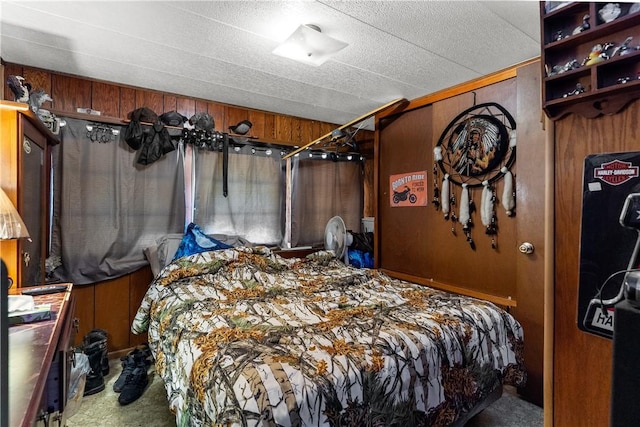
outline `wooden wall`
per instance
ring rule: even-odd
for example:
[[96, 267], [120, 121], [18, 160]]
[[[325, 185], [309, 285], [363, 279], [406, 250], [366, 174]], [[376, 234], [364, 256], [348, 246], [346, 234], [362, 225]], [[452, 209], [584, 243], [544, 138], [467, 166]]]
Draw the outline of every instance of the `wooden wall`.
[[[381, 267], [464, 287], [499, 296], [515, 296], [515, 251], [507, 250], [507, 242], [515, 241], [515, 218], [508, 218], [504, 210], [496, 206], [499, 227], [498, 250], [491, 249], [490, 238], [485, 234], [479, 215], [481, 188], [471, 189], [471, 198], [478, 208], [473, 217], [472, 235], [477, 249], [472, 251], [459, 224], [444, 220], [443, 214], [430, 203], [424, 207], [391, 207], [389, 201], [389, 176], [398, 173], [426, 170], [428, 178], [427, 190], [430, 202], [433, 194], [433, 149], [448, 123], [460, 113], [473, 105], [474, 97], [473, 93], [465, 93], [435, 103], [426, 107], [403, 114], [382, 130], [380, 138], [380, 176], [379, 209], [381, 249], [379, 260]], [[498, 102], [515, 116], [516, 108], [516, 79], [509, 80], [475, 90], [477, 103]], [[451, 190], [460, 201], [460, 187], [452, 185]], [[501, 195], [503, 181], [498, 181], [496, 194]], [[512, 171], [517, 174], [518, 161]], [[451, 211], [460, 212], [456, 205]], [[439, 181], [444, 177], [440, 171]]]
[[[32, 84], [33, 89], [43, 89], [52, 96], [53, 102], [47, 102], [42, 106], [60, 115], [64, 113], [76, 114], [76, 108], [88, 108], [100, 111], [102, 116], [85, 116], [86, 120], [98, 119], [125, 119], [128, 112], [145, 105], [158, 114], [174, 110], [188, 117], [198, 112], [207, 112], [214, 118], [216, 131], [227, 132], [229, 126], [248, 118], [253, 124], [250, 135], [262, 142], [286, 145], [301, 145], [329, 133], [335, 128], [334, 124], [223, 104], [208, 100], [192, 98], [83, 78], [15, 64], [2, 63], [3, 99], [13, 100], [13, 95], [6, 85], [6, 75], [20, 75]], [[131, 323], [152, 278], [151, 270], [147, 267], [131, 274], [115, 279], [89, 285], [75, 286], [73, 292], [76, 299], [76, 311], [79, 322], [79, 332], [76, 336], [76, 344], [80, 343], [84, 335], [93, 328], [101, 328], [108, 331], [108, 347], [111, 352], [123, 351], [145, 341], [147, 336], [137, 336], [130, 333]], [[358, 138], [365, 150], [371, 150], [372, 131], [359, 131]], [[368, 196], [364, 216], [372, 210], [373, 199]], [[371, 171], [371, 160], [367, 160], [365, 170]], [[369, 186], [372, 186], [371, 175], [369, 171]]]
[[636, 101], [616, 115], [588, 119], [572, 114], [555, 122], [555, 243], [554, 376], [554, 426], [579, 425], [585, 427], [597, 427], [609, 425], [609, 411], [611, 395], [612, 341], [580, 331], [577, 325], [577, 305], [578, 297], [580, 233], [582, 201], [582, 172], [585, 156], [596, 153], [635, 151], [640, 150], [640, 101]]
[[[481, 79], [473, 84], [448, 90], [444, 97], [432, 96], [433, 102], [413, 103], [417, 107], [393, 117], [386, 118], [380, 127], [377, 145], [378, 178], [376, 228], [376, 265], [392, 275], [432, 286], [480, 297], [511, 306], [511, 311], [523, 326], [525, 339], [525, 363], [529, 372], [528, 385], [520, 391], [530, 401], [542, 406], [543, 396], [543, 354], [544, 342], [543, 319], [544, 197], [544, 147], [545, 133], [541, 122], [539, 61], [513, 68], [511, 73], [499, 79]], [[473, 223], [472, 234], [477, 249], [471, 249], [460, 224], [445, 220], [443, 213], [430, 203], [423, 207], [391, 207], [389, 177], [394, 174], [421, 171], [427, 171], [427, 190], [429, 203], [434, 192], [433, 149], [450, 121], [472, 105], [495, 101], [511, 113], [517, 124], [517, 161], [511, 169], [516, 179], [516, 217], [508, 217], [500, 204], [495, 207], [498, 225], [497, 248], [492, 250], [491, 239], [486, 234], [479, 215], [481, 188], [471, 189], [471, 199], [475, 201], [476, 211], [472, 216]], [[535, 242], [536, 250], [532, 256], [522, 255], [517, 249], [521, 240]], [[503, 179], [496, 182], [498, 200], [502, 197]], [[451, 186], [456, 198], [460, 200], [460, 187]], [[441, 190], [443, 174], [440, 170], [437, 185]], [[451, 208], [459, 215], [459, 206]]]
[[147, 335], [135, 335], [130, 332], [130, 328], [141, 301], [144, 296], [153, 277], [149, 267], [145, 267], [133, 273], [119, 278], [90, 285], [74, 286], [73, 293], [76, 299], [76, 316], [79, 320], [79, 329], [76, 335], [76, 344], [80, 343], [87, 332], [94, 328], [100, 328], [108, 331], [108, 347], [111, 352], [131, 348], [147, 340]]
[[[335, 128], [335, 124], [283, 115], [224, 104], [213, 101], [182, 96], [126, 86], [115, 83], [102, 82], [9, 63], [4, 65], [4, 75], [20, 75], [32, 84], [33, 89], [43, 89], [52, 96], [53, 102], [44, 104], [43, 108], [52, 109], [57, 112], [76, 113], [76, 108], [88, 108], [102, 112], [101, 116], [124, 119], [129, 111], [145, 106], [159, 114], [174, 110], [189, 118], [197, 112], [207, 112], [214, 118], [216, 131], [228, 132], [228, 127], [248, 118], [253, 124], [250, 135], [269, 142], [275, 142], [285, 145], [298, 145], [302, 142], [306, 143], [330, 132]], [[13, 100], [12, 94], [4, 82], [4, 99]], [[371, 132], [364, 132], [359, 137], [364, 138], [371, 138]]]

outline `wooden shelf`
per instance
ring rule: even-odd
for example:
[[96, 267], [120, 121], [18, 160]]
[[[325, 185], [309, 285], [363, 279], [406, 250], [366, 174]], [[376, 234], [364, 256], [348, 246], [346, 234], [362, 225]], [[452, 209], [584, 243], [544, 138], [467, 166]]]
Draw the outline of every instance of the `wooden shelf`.
[[[591, 118], [605, 114], [614, 114], [623, 108], [630, 102], [640, 97], [640, 50], [636, 50], [640, 42], [640, 12], [629, 13], [633, 3], [619, 3], [621, 11], [619, 17], [609, 22], [604, 22], [599, 16], [599, 12], [607, 3], [574, 2], [545, 14], [545, 4], [541, 1], [542, 68], [543, 80], [542, 95], [543, 107], [549, 118], [556, 119], [573, 112]], [[583, 65], [597, 44], [613, 43], [613, 47], [606, 52], [612, 57], [591, 65]], [[615, 50], [621, 46], [628, 37], [631, 37], [628, 54], [621, 56]], [[576, 68], [550, 75], [553, 69], [573, 62]], [[589, 28], [575, 34], [574, 30], [580, 26], [588, 14]], [[582, 93], [572, 94], [580, 84], [584, 90]], [[626, 83], [619, 83], [622, 78], [627, 78]]]
[[[51, 112], [57, 116], [89, 121], [91, 122], [109, 124], [113, 125], [126, 126], [131, 120], [107, 116], [82, 113], [67, 112], [62, 110], [50, 109]], [[247, 142], [258, 143], [269, 145], [274, 145], [290, 147], [301, 144], [298, 142], [275, 140], [248, 135], [229, 134], [229, 136], [240, 139], [245, 138]], [[169, 126], [165, 125], [166, 128], [171, 129], [178, 129], [182, 131], [183, 127]], [[143, 125], [150, 126], [154, 124], [150, 123], [142, 122]]]
[[38, 118], [36, 114], [31, 111], [28, 104], [24, 103], [20, 103], [12, 101], [0, 100], [0, 109], [2, 109], [18, 111], [44, 135], [46, 136], [49, 145], [56, 145], [60, 143], [60, 140], [58, 136], [53, 134], [49, 128]]

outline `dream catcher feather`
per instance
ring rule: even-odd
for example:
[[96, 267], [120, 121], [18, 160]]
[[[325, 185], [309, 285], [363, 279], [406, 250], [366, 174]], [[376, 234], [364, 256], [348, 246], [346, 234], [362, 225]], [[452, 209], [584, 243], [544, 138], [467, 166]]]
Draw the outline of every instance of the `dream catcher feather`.
[[[498, 200], [494, 183], [504, 177], [504, 187], [501, 200], [508, 216], [515, 216], [515, 196], [513, 176], [510, 169], [515, 161], [516, 137], [516, 123], [508, 111], [497, 103], [490, 102], [476, 105], [464, 111], [451, 121], [440, 137], [434, 149], [434, 197], [432, 201], [437, 210], [441, 208], [445, 220], [452, 220], [452, 233], [456, 235], [456, 223], [460, 223], [471, 249], [475, 249], [475, 243], [471, 236], [472, 221], [471, 214], [476, 210], [471, 191], [476, 188], [482, 188], [481, 197], [480, 216], [487, 235], [491, 236], [491, 247], [496, 249], [497, 228], [495, 206]], [[459, 214], [455, 214], [456, 201], [455, 188], [461, 188]], [[441, 192], [438, 187], [440, 171], [443, 175]]]

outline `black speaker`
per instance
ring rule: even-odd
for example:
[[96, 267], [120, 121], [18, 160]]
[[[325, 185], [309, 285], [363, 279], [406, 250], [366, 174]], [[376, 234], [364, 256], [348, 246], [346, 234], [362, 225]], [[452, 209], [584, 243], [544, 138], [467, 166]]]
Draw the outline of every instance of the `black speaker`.
[[610, 422], [610, 427], [638, 427], [640, 418], [640, 403], [638, 399], [638, 389], [640, 382], [640, 309], [631, 304], [626, 299], [615, 305], [613, 343], [612, 384]]

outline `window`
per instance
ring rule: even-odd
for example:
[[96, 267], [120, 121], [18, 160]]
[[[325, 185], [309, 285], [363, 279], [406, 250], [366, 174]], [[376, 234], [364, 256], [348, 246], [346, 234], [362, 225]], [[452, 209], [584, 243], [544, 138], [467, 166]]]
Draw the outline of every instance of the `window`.
[[197, 150], [195, 157], [195, 175], [194, 220], [206, 233], [234, 235], [240, 236], [253, 243], [269, 245], [278, 245], [282, 240], [282, 225], [285, 190], [285, 179], [281, 164], [279, 151], [273, 149], [268, 156], [265, 151], [245, 146], [238, 151], [230, 150], [228, 171], [228, 197], [223, 196], [222, 153], [203, 150]]

